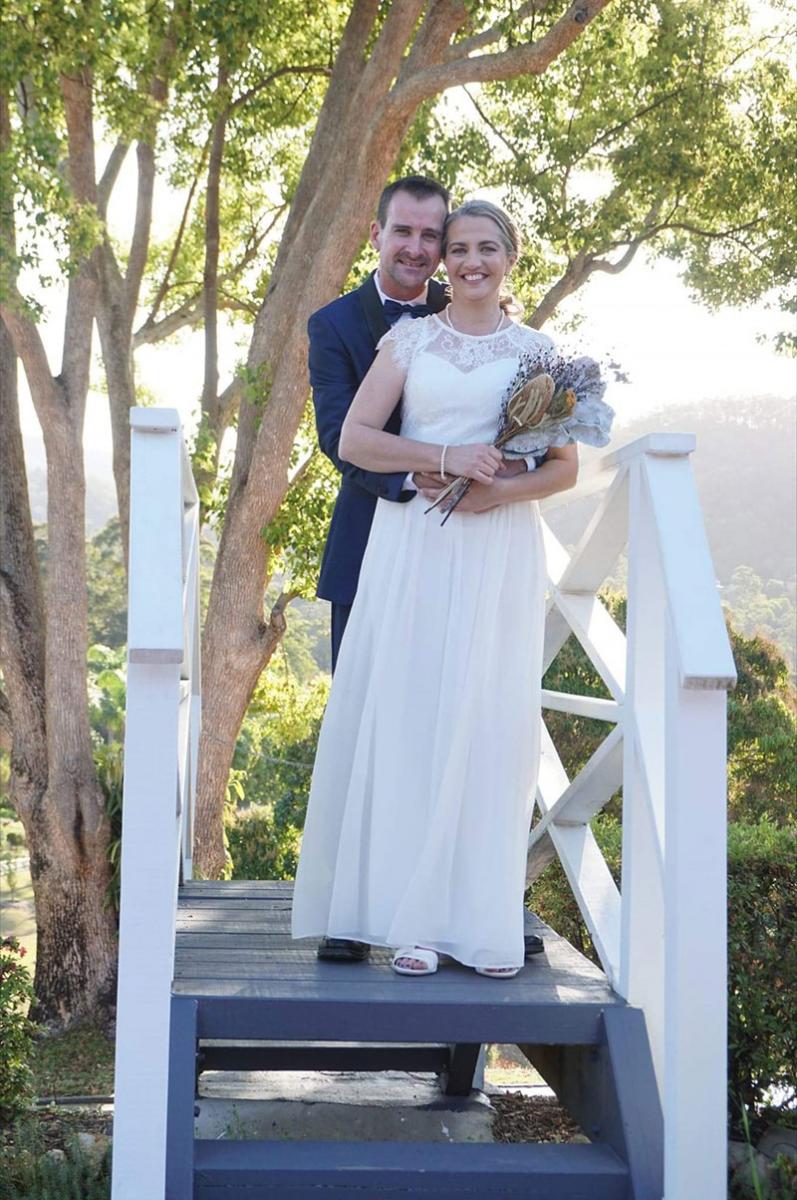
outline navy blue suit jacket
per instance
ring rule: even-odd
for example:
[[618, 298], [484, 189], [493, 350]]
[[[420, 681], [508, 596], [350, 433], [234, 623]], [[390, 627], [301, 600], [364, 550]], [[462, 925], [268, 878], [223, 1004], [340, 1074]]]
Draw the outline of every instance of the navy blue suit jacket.
[[[376, 355], [376, 345], [388, 328], [373, 277], [369, 277], [362, 285], [312, 314], [308, 322], [310, 378], [320, 447], [341, 473], [342, 479], [324, 552], [317, 591], [318, 596], [344, 606], [352, 603], [356, 592], [361, 564], [369, 534], [377, 499], [381, 497], [396, 501], [409, 500], [414, 493], [402, 490], [406, 472], [386, 474], [363, 470], [341, 460], [337, 454], [342, 425], [354, 396]], [[426, 301], [432, 311], [441, 311], [447, 302], [444, 286], [430, 279]], [[398, 433], [400, 429], [400, 402], [385, 425], [387, 432]]]

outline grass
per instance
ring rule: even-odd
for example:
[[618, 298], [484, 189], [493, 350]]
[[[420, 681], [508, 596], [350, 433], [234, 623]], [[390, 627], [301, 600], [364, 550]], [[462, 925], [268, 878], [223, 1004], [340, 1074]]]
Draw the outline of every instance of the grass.
[[36, 1041], [31, 1065], [33, 1070], [36, 1095], [41, 1098], [71, 1095], [109, 1095], [113, 1092], [114, 1044], [100, 1029], [86, 1027], [73, 1030], [57, 1037], [41, 1038]]

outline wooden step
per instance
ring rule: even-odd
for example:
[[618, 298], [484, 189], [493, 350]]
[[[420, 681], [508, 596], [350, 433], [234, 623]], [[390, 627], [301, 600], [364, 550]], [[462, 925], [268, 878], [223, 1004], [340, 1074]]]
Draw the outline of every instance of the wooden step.
[[194, 1200], [318, 1200], [322, 1194], [325, 1200], [394, 1200], [568, 1200], [630, 1200], [629, 1178], [626, 1166], [607, 1146], [586, 1144], [494, 1145], [419, 1143], [383, 1143], [212, 1141], [196, 1140]]

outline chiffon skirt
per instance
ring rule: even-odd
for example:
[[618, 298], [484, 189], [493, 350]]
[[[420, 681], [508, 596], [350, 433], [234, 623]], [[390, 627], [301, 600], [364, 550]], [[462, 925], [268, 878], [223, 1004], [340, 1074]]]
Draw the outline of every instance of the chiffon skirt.
[[509, 504], [483, 514], [454, 513], [443, 528], [420, 496], [403, 505], [379, 500], [321, 731], [295, 887], [292, 923], [293, 937], [328, 935], [388, 946], [423, 945], [472, 966], [520, 966], [524, 962], [523, 899], [527, 845], [539, 761], [540, 695], [545, 584], [545, 566], [538, 507], [533, 503]]

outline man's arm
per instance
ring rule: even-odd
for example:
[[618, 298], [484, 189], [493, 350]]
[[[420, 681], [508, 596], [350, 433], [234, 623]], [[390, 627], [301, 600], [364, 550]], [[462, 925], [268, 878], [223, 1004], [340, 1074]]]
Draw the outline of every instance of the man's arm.
[[[564, 447], [549, 449], [545, 462], [534, 471], [525, 471], [508, 476], [497, 473], [491, 485], [487, 486], [474, 482], [457, 506], [457, 512], [483, 512], [502, 504], [522, 501], [537, 500], [575, 486], [578, 474], [578, 456], [576, 444], [570, 444]], [[436, 486], [422, 488], [424, 496], [431, 501], [435, 499], [444, 485], [436, 480]]]
[[364, 470], [342, 460], [339, 455], [339, 444], [341, 428], [359, 384], [350, 355], [336, 330], [320, 313], [311, 315], [308, 325], [309, 341], [309, 368], [319, 445], [341, 474], [376, 496], [394, 500], [409, 499], [413, 492], [402, 493], [406, 472], [384, 473]]

